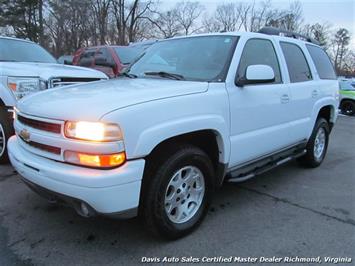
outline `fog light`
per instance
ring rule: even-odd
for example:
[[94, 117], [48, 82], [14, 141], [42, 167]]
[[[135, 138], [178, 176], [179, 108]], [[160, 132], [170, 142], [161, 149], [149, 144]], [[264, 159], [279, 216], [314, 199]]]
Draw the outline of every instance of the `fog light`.
[[103, 168], [108, 168], [117, 167], [125, 163], [126, 159], [126, 157], [125, 152], [116, 153], [116, 154], [101, 155], [89, 154], [71, 151], [65, 151], [64, 156], [64, 158], [66, 162], [85, 166]]

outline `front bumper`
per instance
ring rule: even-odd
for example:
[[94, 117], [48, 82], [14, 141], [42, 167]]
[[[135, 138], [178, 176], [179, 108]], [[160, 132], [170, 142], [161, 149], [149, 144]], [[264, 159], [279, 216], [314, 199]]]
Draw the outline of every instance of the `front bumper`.
[[29, 186], [37, 192], [44, 191], [48, 194], [51, 194], [57, 198], [62, 198], [85, 203], [96, 213], [111, 216], [117, 214], [128, 212], [133, 214], [132, 210], [137, 210], [139, 203], [140, 191], [145, 162], [143, 159], [128, 161], [122, 166], [118, 168], [110, 170], [102, 170], [92, 169], [66, 164], [35, 155], [23, 149], [19, 144], [16, 136], [12, 136], [8, 142], [8, 151], [10, 160], [13, 166], [24, 179]]

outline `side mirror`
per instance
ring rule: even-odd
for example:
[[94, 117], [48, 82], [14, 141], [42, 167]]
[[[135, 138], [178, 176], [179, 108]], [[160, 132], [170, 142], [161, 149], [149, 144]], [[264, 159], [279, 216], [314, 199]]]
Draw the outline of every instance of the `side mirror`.
[[99, 58], [95, 58], [95, 65], [107, 67], [114, 68], [115, 66], [115, 64], [107, 61], [106, 58], [102, 57], [97, 57]]
[[250, 84], [270, 83], [275, 81], [275, 74], [273, 70], [270, 66], [266, 65], [251, 65], [247, 67], [246, 71], [245, 76], [237, 79], [236, 81], [236, 85], [238, 86], [242, 86]]

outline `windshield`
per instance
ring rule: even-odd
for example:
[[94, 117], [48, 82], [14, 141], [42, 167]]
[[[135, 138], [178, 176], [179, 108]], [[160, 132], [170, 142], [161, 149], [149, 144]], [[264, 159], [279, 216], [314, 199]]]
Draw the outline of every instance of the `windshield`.
[[[182, 76], [185, 80], [206, 81], [224, 81], [226, 72], [229, 66], [232, 50], [235, 46], [237, 37], [229, 36], [202, 36], [189, 38], [173, 39], [159, 42], [150, 47], [142, 57], [135, 63], [131, 67], [129, 73], [141, 77], [148, 76], [144, 73], [155, 72], [163, 72]], [[161, 76], [159, 78], [165, 78]]]
[[122, 64], [128, 64], [132, 63], [137, 57], [139, 57], [143, 52], [145, 50], [140, 47], [115, 47], [114, 49]]
[[0, 61], [28, 62], [52, 63], [57, 63], [55, 59], [44, 49], [40, 46], [34, 43], [23, 41], [8, 39], [0, 38]]

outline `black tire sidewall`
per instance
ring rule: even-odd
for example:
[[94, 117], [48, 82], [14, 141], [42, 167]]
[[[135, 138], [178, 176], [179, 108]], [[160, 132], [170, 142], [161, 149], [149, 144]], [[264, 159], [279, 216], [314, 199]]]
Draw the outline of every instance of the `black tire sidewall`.
[[[319, 118], [316, 123], [315, 127], [312, 133], [310, 140], [307, 145], [307, 153], [309, 162], [312, 167], [316, 167], [320, 165], [323, 161], [325, 157], [327, 151], [329, 140], [329, 132], [330, 134], [329, 126], [328, 122], [323, 118]], [[325, 138], [326, 138], [325, 142], [325, 146], [321, 157], [318, 160], [314, 155], [314, 150], [315, 140], [318, 132], [320, 128], [323, 128], [325, 132]]]
[[7, 144], [8, 139], [9, 139], [13, 132], [11, 125], [11, 124], [8, 117], [9, 117], [6, 110], [3, 109], [5, 108], [0, 107], [0, 123], [3, 129], [5, 136], [4, 143], [5, 141], [5, 149], [4, 153], [0, 156], [0, 164], [8, 163]]
[[[171, 239], [177, 238], [187, 234], [199, 225], [206, 213], [212, 196], [213, 184], [212, 180], [213, 176], [213, 169], [210, 161], [207, 155], [206, 155], [200, 150], [196, 148], [186, 148], [174, 154], [169, 158], [158, 169], [149, 187], [149, 193], [154, 196], [150, 198], [145, 206], [145, 211], [154, 214], [152, 218], [156, 228], [155, 229], [158, 233], [158, 234]], [[177, 171], [186, 166], [195, 166], [201, 171], [204, 177], [205, 187], [205, 194], [201, 205], [199, 209], [192, 218], [188, 221], [180, 224], [174, 223], [169, 219], [165, 211], [164, 203], [166, 190], [171, 178]]]
[[[341, 108], [341, 110], [343, 114], [351, 116], [352, 115], [354, 115], [355, 107], [355, 103], [351, 101], [347, 100], [346, 100], [342, 103]], [[351, 113], [347, 113], [346, 109], [347, 105], [352, 106], [352, 111]]]

